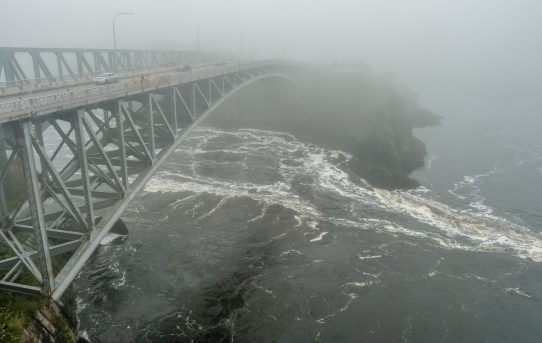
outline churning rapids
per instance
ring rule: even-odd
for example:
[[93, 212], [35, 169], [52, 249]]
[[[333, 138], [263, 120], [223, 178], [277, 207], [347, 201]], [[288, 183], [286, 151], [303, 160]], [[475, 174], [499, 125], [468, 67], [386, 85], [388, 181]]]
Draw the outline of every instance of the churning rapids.
[[439, 202], [432, 189], [422, 187], [409, 191], [386, 191], [374, 189], [348, 169], [350, 154], [305, 143], [286, 133], [247, 129], [229, 130], [201, 127], [196, 130], [152, 179], [123, 216], [131, 233], [125, 237], [110, 234], [77, 280], [80, 329], [93, 342], [363, 342], [455, 342], [540, 341], [542, 236], [527, 226], [489, 211], [482, 203], [458, 192], [477, 180], [467, 179], [449, 191], [465, 199], [462, 207]]

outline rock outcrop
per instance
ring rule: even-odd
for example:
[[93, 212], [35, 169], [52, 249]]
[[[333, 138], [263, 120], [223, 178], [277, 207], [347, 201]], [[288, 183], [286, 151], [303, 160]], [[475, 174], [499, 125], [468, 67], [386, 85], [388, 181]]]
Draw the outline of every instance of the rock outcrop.
[[350, 169], [376, 187], [389, 189], [415, 187], [418, 183], [408, 176], [411, 172], [423, 166], [426, 153], [425, 145], [413, 135], [412, 129], [440, 124], [440, 118], [419, 105], [413, 92], [392, 77], [378, 75], [366, 69], [351, 70], [332, 68], [301, 67], [296, 72], [296, 77], [304, 89], [300, 90], [295, 86], [283, 80], [275, 79], [264, 80], [240, 92], [238, 96], [224, 104], [223, 108], [209, 120], [209, 124], [224, 127], [248, 127], [289, 132], [308, 141], [335, 149], [347, 151], [355, 157], [349, 164]]

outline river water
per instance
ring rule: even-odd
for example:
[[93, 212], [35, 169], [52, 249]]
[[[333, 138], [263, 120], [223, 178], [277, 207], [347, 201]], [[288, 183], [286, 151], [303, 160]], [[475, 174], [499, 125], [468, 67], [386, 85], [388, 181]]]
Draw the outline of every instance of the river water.
[[131, 233], [126, 237], [109, 235], [77, 279], [80, 331], [93, 342], [542, 342], [542, 290], [542, 141], [529, 124], [514, 127], [499, 125], [480, 131], [475, 124], [459, 138], [453, 119], [442, 126], [415, 132], [429, 145], [425, 168], [413, 174], [423, 185], [414, 190], [389, 192], [373, 189], [348, 169], [349, 154], [302, 142], [291, 134], [250, 129], [225, 130], [209, 127], [197, 128], [145, 188], [122, 216]]

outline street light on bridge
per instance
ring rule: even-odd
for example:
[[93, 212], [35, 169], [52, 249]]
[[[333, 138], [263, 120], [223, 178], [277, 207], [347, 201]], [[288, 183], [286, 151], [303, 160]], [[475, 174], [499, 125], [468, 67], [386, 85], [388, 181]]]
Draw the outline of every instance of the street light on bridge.
[[200, 58], [200, 49], [199, 34], [200, 26], [203, 24], [208, 24], [215, 23], [212, 21], [202, 21], [198, 23], [196, 33], [196, 51], [198, 59]]
[[131, 12], [119, 12], [114, 15], [113, 22], [113, 31], [114, 47], [115, 51], [117, 48], [116, 33], [115, 24], [117, 17], [121, 15], [132, 15], [135, 13]]
[[113, 32], [114, 46], [115, 54], [114, 52], [113, 64], [113, 68], [116, 73], [117, 70], [117, 58], [116, 54], [117, 46], [116, 34], [115, 23], [118, 16], [123, 15], [132, 15], [135, 13], [131, 12], [119, 12], [114, 15], [113, 22]]

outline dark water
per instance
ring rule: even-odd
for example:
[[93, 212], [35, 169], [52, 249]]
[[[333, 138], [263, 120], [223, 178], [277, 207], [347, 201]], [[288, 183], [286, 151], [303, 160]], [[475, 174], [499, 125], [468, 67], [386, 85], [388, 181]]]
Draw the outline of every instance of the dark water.
[[131, 232], [128, 237], [109, 236], [78, 278], [81, 330], [94, 342], [542, 342], [542, 216], [542, 141], [522, 141], [524, 129], [518, 129], [516, 140], [509, 132], [487, 129], [482, 137], [471, 128], [477, 144], [453, 136], [454, 122], [445, 127], [418, 132], [429, 145], [428, 166], [415, 174], [425, 186], [404, 193], [374, 190], [348, 171], [347, 154], [307, 144], [288, 134], [253, 130], [223, 131], [206, 127], [197, 130], [152, 180], [123, 216]]

